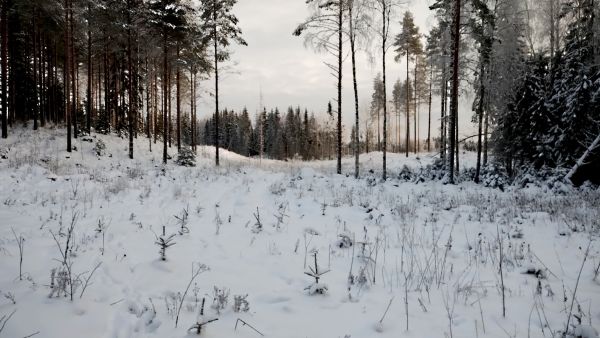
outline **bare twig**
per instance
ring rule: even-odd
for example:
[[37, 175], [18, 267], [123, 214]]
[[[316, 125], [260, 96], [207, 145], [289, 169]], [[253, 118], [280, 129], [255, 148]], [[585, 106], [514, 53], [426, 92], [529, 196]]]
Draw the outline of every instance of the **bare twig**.
[[389, 302], [387, 307], [386, 308], [386, 309], [379, 322], [381, 325], [390, 308], [393, 300], [395, 298], [393, 297], [392, 297]]
[[3, 331], [8, 321], [9, 321], [16, 311], [16, 309], [9, 314], [10, 315], [5, 315], [1, 317], [0, 318], [0, 325], [1, 323], [0, 329], [0, 333]]
[[81, 299], [87, 287], [90, 285], [89, 282], [91, 279], [96, 270], [101, 266], [102, 262], [99, 262], [94, 268], [91, 272], [86, 279], [81, 292], [80, 295], [80, 299]]
[[247, 326], [249, 327], [256, 332], [262, 336], [264, 336], [265, 335], [251, 325], [246, 322], [243, 320], [239, 318], [236, 320], [236, 324], [234, 329], [236, 332], [238, 325], [239, 321], [240, 322], [244, 325], [242, 326]]
[[198, 275], [207, 270], [207, 269], [206, 265], [202, 264], [200, 265], [199, 265], [197, 270], [198, 271], [194, 272], [192, 267], [192, 276], [184, 292], [179, 305], [176, 316], [175, 327], [177, 328], [179, 316], [183, 303], [191, 285]]
[[579, 283], [583, 268], [588, 257], [591, 245], [591, 239], [586, 249], [584, 256], [577, 278], [576, 283], [571, 299], [571, 303], [569, 312], [565, 329], [564, 334], [565, 335], [567, 334], [570, 322], [570, 319], [572, 315], [573, 308]]

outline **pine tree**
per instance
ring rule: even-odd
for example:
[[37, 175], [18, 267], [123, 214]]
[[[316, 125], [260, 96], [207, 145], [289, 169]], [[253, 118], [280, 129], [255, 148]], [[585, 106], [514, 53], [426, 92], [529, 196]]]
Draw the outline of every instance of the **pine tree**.
[[238, 21], [237, 17], [231, 12], [238, 0], [206, 0], [201, 2], [200, 15], [202, 22], [201, 29], [211, 33], [206, 36], [205, 41], [211, 41], [213, 46], [215, 93], [215, 146], [216, 150], [215, 163], [219, 167], [219, 62], [225, 61], [229, 58], [229, 54], [226, 49], [233, 42], [244, 46], [247, 45], [246, 41], [241, 37], [242, 31], [237, 25]]
[[[396, 48], [396, 61], [400, 61], [402, 57], [406, 56], [406, 71], [407, 83], [409, 76], [409, 64], [411, 55], [415, 55], [422, 50], [422, 46], [420, 40], [418, 28], [414, 22], [414, 18], [411, 12], [406, 11], [402, 21], [402, 32], [396, 36], [394, 44]], [[407, 92], [406, 101], [406, 157], [408, 157], [410, 141], [410, 121], [409, 117], [410, 97]]]

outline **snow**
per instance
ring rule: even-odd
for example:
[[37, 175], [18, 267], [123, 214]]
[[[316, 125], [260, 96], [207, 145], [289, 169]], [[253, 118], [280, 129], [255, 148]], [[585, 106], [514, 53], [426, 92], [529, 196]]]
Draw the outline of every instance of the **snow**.
[[[573, 313], [581, 318], [582, 325], [572, 316], [570, 332], [585, 337], [595, 337], [600, 317], [600, 284], [594, 273], [599, 263], [600, 191], [591, 189], [571, 190], [567, 196], [532, 187], [501, 191], [466, 182], [458, 185], [443, 185], [438, 181], [413, 184], [395, 179], [404, 165], [416, 169], [432, 162], [433, 154], [422, 154], [420, 158], [389, 153], [390, 181], [380, 182], [381, 153], [362, 155], [362, 179], [352, 178], [353, 158], [344, 158], [344, 175], [335, 175], [335, 161], [298, 162], [251, 159], [222, 150], [222, 167], [213, 167], [214, 148], [199, 147], [196, 167], [162, 166], [162, 144], [153, 144], [153, 152], [147, 151], [148, 143], [141, 135], [135, 144], [135, 160], [127, 160], [127, 140], [112, 136], [93, 135], [92, 142], [76, 139], [77, 152], [66, 154], [64, 129], [44, 129], [36, 133], [17, 128], [7, 140], [1, 140], [0, 189], [0, 318], [16, 310], [0, 337], [22, 337], [39, 331], [39, 337], [195, 337], [188, 329], [198, 322], [219, 318], [201, 328], [203, 337], [259, 337], [248, 325], [235, 326], [238, 317], [268, 337], [519, 337], [549, 337], [565, 329], [570, 302], [588, 242], [592, 241], [588, 259], [582, 270]], [[72, 302], [67, 297], [49, 298], [51, 269], [61, 267], [60, 254], [51, 234], [65, 233], [73, 214], [77, 214], [72, 251], [73, 271], [85, 280], [97, 264], [101, 263], [81, 299], [79, 286]], [[318, 251], [319, 271], [331, 270], [318, 281], [328, 287], [325, 294], [308, 295], [315, 279], [304, 274], [313, 264], [312, 250]], [[166, 261], [161, 261], [155, 235], [161, 236], [163, 225], [167, 236], [175, 234], [175, 245], [166, 249]], [[498, 232], [505, 253], [503, 275], [506, 297], [506, 318], [502, 314]], [[229, 290], [228, 304], [220, 313], [212, 306], [215, 287]], [[175, 319], [179, 302], [194, 272], [201, 263], [209, 267], [194, 280], [183, 302], [177, 329]], [[24, 238], [23, 281], [19, 281], [19, 250], [11, 229]], [[234, 295], [247, 295], [249, 311], [233, 312]], [[178, 219], [187, 208], [189, 233], [180, 235]], [[93, 149], [97, 138], [106, 143], [106, 154], [98, 158]], [[337, 245], [342, 233], [354, 239], [354, 246], [341, 248]], [[473, 166], [474, 155], [464, 154], [460, 165]], [[257, 207], [263, 227], [254, 233]], [[361, 268], [369, 281], [357, 283]], [[203, 317], [199, 312], [202, 297], [207, 300]], [[348, 285], [350, 266], [356, 283]], [[99, 222], [104, 225], [104, 252], [102, 232], [97, 231]], [[393, 302], [381, 323], [382, 317], [392, 297]], [[58, 236], [62, 244], [67, 236]]]

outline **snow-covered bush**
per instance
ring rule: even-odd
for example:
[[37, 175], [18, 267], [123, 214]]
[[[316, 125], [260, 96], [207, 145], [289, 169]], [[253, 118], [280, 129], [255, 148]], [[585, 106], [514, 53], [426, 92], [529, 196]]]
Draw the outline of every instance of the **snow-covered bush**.
[[543, 168], [537, 169], [530, 167], [522, 168], [519, 174], [515, 178], [514, 185], [523, 188], [530, 186], [540, 187], [551, 191], [557, 194], [561, 194], [563, 195], [568, 193], [572, 190], [572, 186], [565, 178], [569, 170], [566, 168], [550, 168], [544, 166]]
[[398, 179], [401, 181], [410, 182], [414, 180], [416, 176], [413, 170], [408, 167], [409, 166], [404, 165], [400, 171], [398, 175]]
[[98, 139], [93, 149], [94, 153], [98, 156], [104, 156], [106, 153], [106, 144], [101, 140], [103, 139]]
[[249, 302], [247, 300], [248, 294], [244, 295], [234, 295], [234, 298], [233, 311], [237, 313], [240, 312], [248, 312], [250, 308], [249, 306]]
[[505, 169], [499, 165], [494, 163], [489, 163], [482, 168], [480, 175], [480, 182], [485, 186], [490, 188], [494, 188], [502, 190], [509, 185], [509, 178], [507, 174]]
[[188, 167], [195, 167], [196, 165], [196, 158], [194, 152], [189, 148], [185, 147], [180, 149], [176, 162], [176, 164], [181, 166]]
[[340, 234], [339, 237], [341, 237], [337, 240], [336, 245], [339, 248], [348, 248], [352, 247], [353, 243], [353, 241], [349, 234]]
[[436, 159], [433, 163], [421, 168], [414, 178], [416, 183], [422, 183], [428, 181], [435, 181], [442, 180], [446, 173], [446, 167], [440, 159]]
[[224, 310], [228, 303], [230, 291], [226, 288], [219, 288], [216, 286], [214, 286], [213, 293], [213, 301], [212, 308], [218, 313], [216, 314], [220, 314], [222, 310]]

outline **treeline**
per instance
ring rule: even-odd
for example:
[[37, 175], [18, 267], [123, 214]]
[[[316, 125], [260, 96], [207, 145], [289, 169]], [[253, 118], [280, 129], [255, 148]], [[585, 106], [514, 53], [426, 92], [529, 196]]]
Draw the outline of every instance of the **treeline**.
[[[333, 159], [336, 155], [336, 131], [330, 103], [328, 113], [323, 115], [329, 119], [317, 119], [314, 113], [309, 114], [307, 109], [289, 107], [284, 114], [277, 108], [266, 110], [266, 107], [252, 118], [245, 107], [240, 113], [232, 110], [223, 110], [219, 115], [219, 143], [223, 148], [245, 156], [256, 157], [262, 157], [281, 160], [294, 159], [310, 160], [319, 159]], [[208, 145], [215, 145], [215, 116], [200, 122], [201, 143]], [[344, 153], [350, 153], [351, 145], [344, 145]]]
[[[150, 140], [149, 147], [160, 139], [163, 144], [163, 161], [167, 162], [167, 148], [176, 145], [179, 150], [182, 145], [182, 134], [189, 134], [189, 143], [193, 148], [197, 144], [196, 105], [199, 78], [212, 75], [218, 85], [218, 66], [229, 58], [227, 47], [232, 43], [246, 44], [237, 25], [238, 19], [230, 12], [237, 0], [148, 0], [3, 0], [1, 8], [1, 75], [2, 137], [7, 138], [9, 126], [19, 123], [25, 124], [32, 120], [34, 130], [49, 123], [67, 125], [66, 150], [70, 152], [72, 139], [93, 130], [104, 133], [115, 132], [129, 135], [129, 156], [133, 159], [133, 139], [142, 133]], [[187, 131], [183, 130], [183, 120], [188, 120]], [[214, 102], [218, 108], [218, 86]]]

